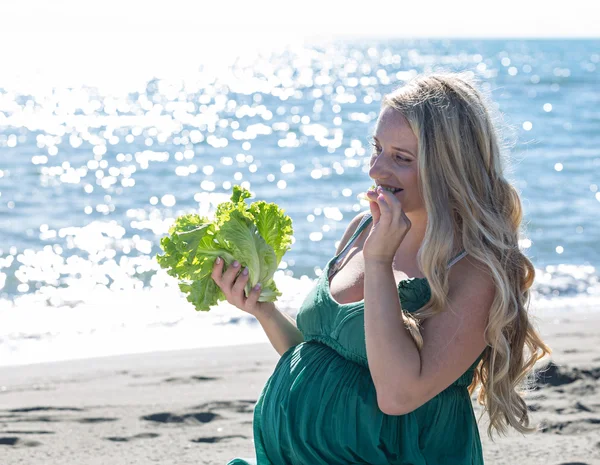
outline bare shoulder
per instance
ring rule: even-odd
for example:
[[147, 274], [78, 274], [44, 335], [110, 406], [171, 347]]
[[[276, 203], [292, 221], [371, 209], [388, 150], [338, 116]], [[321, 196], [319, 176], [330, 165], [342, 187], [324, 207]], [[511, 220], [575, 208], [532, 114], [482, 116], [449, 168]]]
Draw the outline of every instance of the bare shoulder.
[[364, 211], [359, 213], [351, 220], [346, 229], [338, 246], [336, 252], [337, 256], [343, 249], [356, 230], [361, 221], [370, 211]]
[[449, 271], [449, 292], [461, 292], [466, 290], [475, 297], [475, 294], [479, 299], [486, 300], [494, 297], [496, 290], [495, 283], [488, 267], [482, 262], [469, 255], [467, 255], [452, 266]]

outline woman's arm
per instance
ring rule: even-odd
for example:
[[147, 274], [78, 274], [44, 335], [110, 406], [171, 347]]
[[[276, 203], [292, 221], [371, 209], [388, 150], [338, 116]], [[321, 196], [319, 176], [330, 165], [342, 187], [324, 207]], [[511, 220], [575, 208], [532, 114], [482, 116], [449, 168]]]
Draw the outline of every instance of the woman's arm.
[[304, 339], [295, 322], [290, 316], [280, 311], [273, 302], [265, 302], [261, 304], [261, 309], [255, 316], [263, 328], [274, 348], [281, 356], [291, 347], [295, 346], [304, 341]]
[[390, 415], [401, 415], [411, 412], [431, 399], [448, 387], [470, 368], [487, 346], [485, 334], [490, 308], [495, 297], [495, 285], [491, 275], [467, 259], [462, 260], [452, 267], [449, 273], [449, 291], [445, 306], [440, 313], [426, 319], [422, 324], [423, 346], [420, 352], [403, 323], [400, 301], [391, 265], [367, 261], [365, 275], [365, 329], [368, 363], [376, 388], [378, 403], [382, 411]]
[[[265, 302], [261, 304], [261, 309], [255, 316], [263, 328], [275, 350], [282, 355], [291, 347], [305, 341], [293, 318], [281, 311], [271, 302]], [[361, 212], [352, 219], [347, 228], [337, 248], [336, 255], [340, 253], [354, 233], [360, 222], [366, 212]]]
[[396, 400], [399, 386], [390, 381], [396, 377], [395, 373], [401, 370], [401, 375], [408, 381], [404, 384], [410, 387], [412, 381], [418, 379], [421, 369], [421, 358], [418, 350], [403, 322], [401, 305], [391, 263], [366, 260], [365, 265], [364, 292], [365, 312], [364, 311], [366, 345], [369, 367], [376, 389], [378, 404], [383, 413], [392, 414], [396, 406], [391, 402]]

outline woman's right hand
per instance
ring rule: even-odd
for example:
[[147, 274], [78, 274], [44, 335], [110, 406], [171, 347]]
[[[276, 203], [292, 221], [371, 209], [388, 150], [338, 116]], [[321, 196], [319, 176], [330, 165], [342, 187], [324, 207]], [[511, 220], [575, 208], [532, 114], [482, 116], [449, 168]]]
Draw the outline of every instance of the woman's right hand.
[[248, 280], [249, 276], [247, 267], [238, 274], [240, 270], [240, 262], [234, 261], [223, 274], [224, 260], [219, 257], [215, 260], [211, 276], [215, 282], [223, 292], [228, 302], [241, 310], [250, 314], [256, 317], [263, 309], [262, 303], [258, 301], [261, 291], [260, 286], [257, 290], [256, 286], [252, 289], [248, 297], [246, 297], [244, 290]]

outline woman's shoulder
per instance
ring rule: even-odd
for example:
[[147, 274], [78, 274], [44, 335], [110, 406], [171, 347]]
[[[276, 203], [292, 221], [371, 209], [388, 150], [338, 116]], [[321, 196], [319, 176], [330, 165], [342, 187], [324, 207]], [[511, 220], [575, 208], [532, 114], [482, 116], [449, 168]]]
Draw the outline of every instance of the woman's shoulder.
[[463, 290], [473, 293], [474, 299], [476, 294], [491, 297], [495, 295], [496, 291], [496, 285], [489, 267], [483, 262], [477, 259], [470, 254], [466, 254], [450, 267], [448, 273], [449, 288], [451, 292]]

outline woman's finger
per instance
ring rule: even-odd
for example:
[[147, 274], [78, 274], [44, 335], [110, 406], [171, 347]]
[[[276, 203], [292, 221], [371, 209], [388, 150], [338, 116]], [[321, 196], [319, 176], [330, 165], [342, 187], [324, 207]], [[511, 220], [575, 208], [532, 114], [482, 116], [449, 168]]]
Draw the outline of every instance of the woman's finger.
[[223, 285], [227, 288], [228, 291], [231, 290], [234, 281], [240, 269], [240, 264], [236, 259], [228, 268], [223, 275], [222, 281]]
[[401, 212], [401, 219], [403, 223], [403, 224], [406, 228], [406, 231], [410, 230], [412, 226], [412, 223], [403, 210]]
[[377, 224], [379, 221], [381, 212], [380, 211], [378, 203], [376, 200], [377, 196], [377, 192], [373, 190], [369, 190], [368, 192], [367, 190], [367, 197], [369, 201], [369, 205], [373, 219], [373, 224]]
[[370, 211], [373, 218], [373, 223], [374, 225], [378, 223], [380, 218], [381, 213], [377, 202], [373, 200], [369, 202]]
[[222, 278], [222, 274], [224, 262], [220, 257], [217, 257], [214, 262], [213, 267], [211, 274], [211, 276], [215, 282], [216, 284], [220, 286], [220, 283]]
[[238, 299], [242, 305], [245, 297], [244, 292], [244, 288], [249, 278], [248, 267], [245, 267], [236, 279], [232, 289], [233, 298]]
[[245, 301], [245, 307], [251, 310], [256, 308], [258, 304], [258, 300], [260, 296], [262, 288], [260, 287], [260, 283], [257, 284], [257, 285], [253, 287], [249, 295]]
[[389, 202], [386, 198], [389, 193], [385, 192], [383, 190], [379, 192], [376, 200], [379, 207], [381, 216], [386, 216], [391, 215], [391, 208]]
[[223, 274], [224, 260], [219, 257], [214, 262], [211, 276], [215, 282], [223, 292], [228, 302], [242, 310], [254, 315], [259, 307], [258, 300], [261, 293], [261, 288], [253, 288], [247, 298], [245, 295], [245, 288], [249, 279], [249, 271], [247, 266], [238, 274], [240, 270], [240, 263], [236, 261], [231, 264]]

